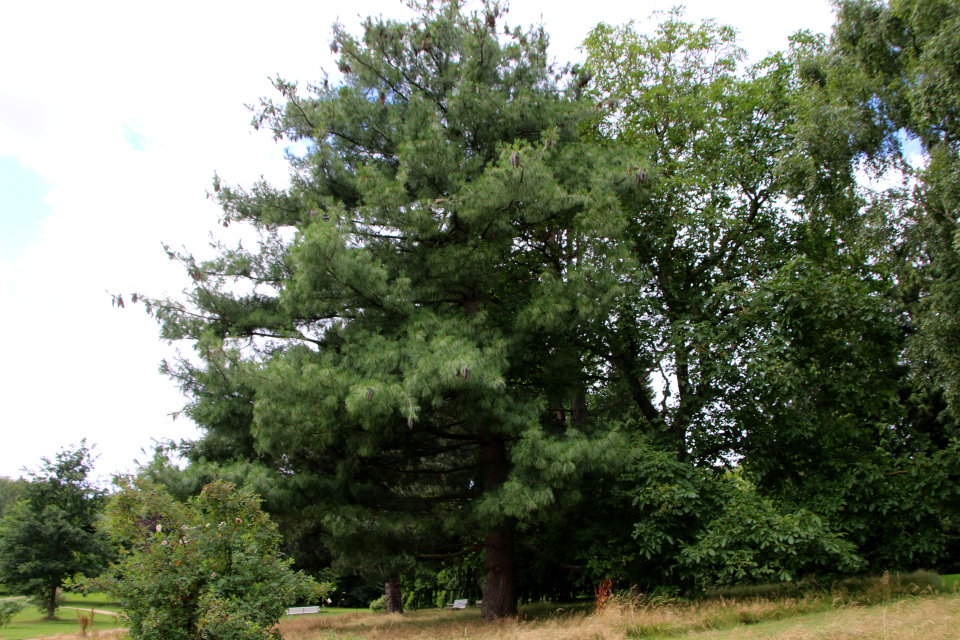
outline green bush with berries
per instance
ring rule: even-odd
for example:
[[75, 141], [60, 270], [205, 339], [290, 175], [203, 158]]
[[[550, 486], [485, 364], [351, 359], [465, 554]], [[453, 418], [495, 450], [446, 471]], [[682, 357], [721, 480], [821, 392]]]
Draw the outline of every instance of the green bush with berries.
[[274, 626], [290, 604], [320, 601], [331, 589], [330, 585], [316, 583], [312, 578], [292, 570], [280, 552], [281, 539], [276, 527], [260, 507], [258, 496], [240, 491], [228, 483], [216, 482], [206, 486], [200, 495], [182, 504], [162, 489], [142, 479], [124, 479], [108, 507], [104, 527], [121, 546], [120, 560], [103, 576], [80, 583], [85, 589], [106, 591], [121, 603], [132, 640], [266, 640], [280, 637]]

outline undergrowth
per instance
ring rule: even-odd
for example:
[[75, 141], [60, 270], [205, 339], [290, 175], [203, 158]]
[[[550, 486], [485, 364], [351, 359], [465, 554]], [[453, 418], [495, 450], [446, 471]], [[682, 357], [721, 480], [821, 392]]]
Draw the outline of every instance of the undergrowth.
[[895, 598], [939, 591], [950, 591], [952, 585], [945, 587], [944, 580], [936, 573], [922, 570], [909, 573], [893, 573], [887, 572], [879, 576], [853, 577], [822, 582], [813, 577], [797, 582], [735, 586], [709, 590], [703, 594], [703, 600], [726, 599], [776, 599], [820, 596], [844, 604], [858, 603], [863, 604], [872, 604]]

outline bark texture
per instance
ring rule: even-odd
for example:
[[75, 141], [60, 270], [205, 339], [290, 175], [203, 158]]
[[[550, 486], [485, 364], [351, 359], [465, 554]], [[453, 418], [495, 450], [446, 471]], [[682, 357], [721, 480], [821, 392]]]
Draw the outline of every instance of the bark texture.
[[517, 592], [513, 526], [511, 522], [490, 533], [485, 537], [486, 551], [485, 557], [486, 589], [483, 595], [482, 616], [483, 620], [494, 620], [517, 615]]
[[[517, 588], [514, 543], [514, 534], [515, 524], [508, 520], [491, 530], [485, 537], [485, 570], [486, 576], [482, 607], [482, 619], [493, 620], [517, 615]], [[482, 460], [484, 476], [484, 487], [486, 492], [494, 490], [502, 485], [507, 477], [509, 466], [504, 442], [499, 439], [482, 444]]]
[[386, 613], [403, 613], [402, 598], [400, 582], [399, 576], [392, 576], [385, 584]]
[[58, 588], [55, 586], [50, 587], [51, 591], [51, 596], [48, 603], [47, 608], [47, 615], [42, 619], [47, 620], [52, 620], [56, 619], [57, 598], [58, 592]]

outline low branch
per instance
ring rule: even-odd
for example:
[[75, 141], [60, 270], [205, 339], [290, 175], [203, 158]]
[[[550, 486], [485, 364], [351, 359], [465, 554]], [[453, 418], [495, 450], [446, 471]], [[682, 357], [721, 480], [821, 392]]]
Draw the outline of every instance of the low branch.
[[485, 544], [478, 544], [457, 552], [446, 554], [427, 554], [415, 553], [416, 557], [423, 559], [449, 559], [463, 556], [468, 554], [485, 548]]

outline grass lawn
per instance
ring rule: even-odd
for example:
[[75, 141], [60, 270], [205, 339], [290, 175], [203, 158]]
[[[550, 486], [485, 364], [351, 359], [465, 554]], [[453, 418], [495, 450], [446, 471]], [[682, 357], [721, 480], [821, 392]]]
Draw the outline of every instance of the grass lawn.
[[960, 600], [955, 596], [909, 598], [884, 605], [879, 604], [868, 607], [852, 607], [798, 616], [794, 618], [695, 634], [687, 637], [699, 640], [888, 640], [954, 640], [960, 636], [957, 631], [960, 626]]
[[955, 590], [960, 589], [960, 574], [955, 574], [951, 575], [945, 575], [940, 577], [943, 581], [943, 586], [945, 590], [951, 591]]
[[364, 608], [325, 607], [320, 609], [319, 614], [303, 614], [291, 616], [284, 616], [284, 619], [313, 618], [315, 619], [319, 617], [321, 618], [333, 615], [359, 614], [370, 613], [370, 608]]
[[120, 608], [118, 604], [109, 599], [108, 595], [101, 593], [94, 593], [86, 595], [67, 593], [64, 598], [63, 607], [74, 607], [88, 610], [92, 607], [99, 611], [104, 611], [119, 612]]
[[[90, 607], [94, 607], [99, 611], [119, 611], [119, 607], [103, 594], [93, 594], [86, 596], [66, 593], [63, 606], [56, 612], [59, 620], [47, 621], [42, 620], [43, 614], [38, 611], [36, 607], [28, 607], [15, 616], [11, 622], [0, 629], [0, 637], [4, 640], [23, 640], [48, 636], [77, 633], [79, 629], [77, 618], [78, 609], [89, 616]], [[102, 613], [95, 616], [92, 628], [98, 630], [114, 629], [118, 626], [113, 616]]]

